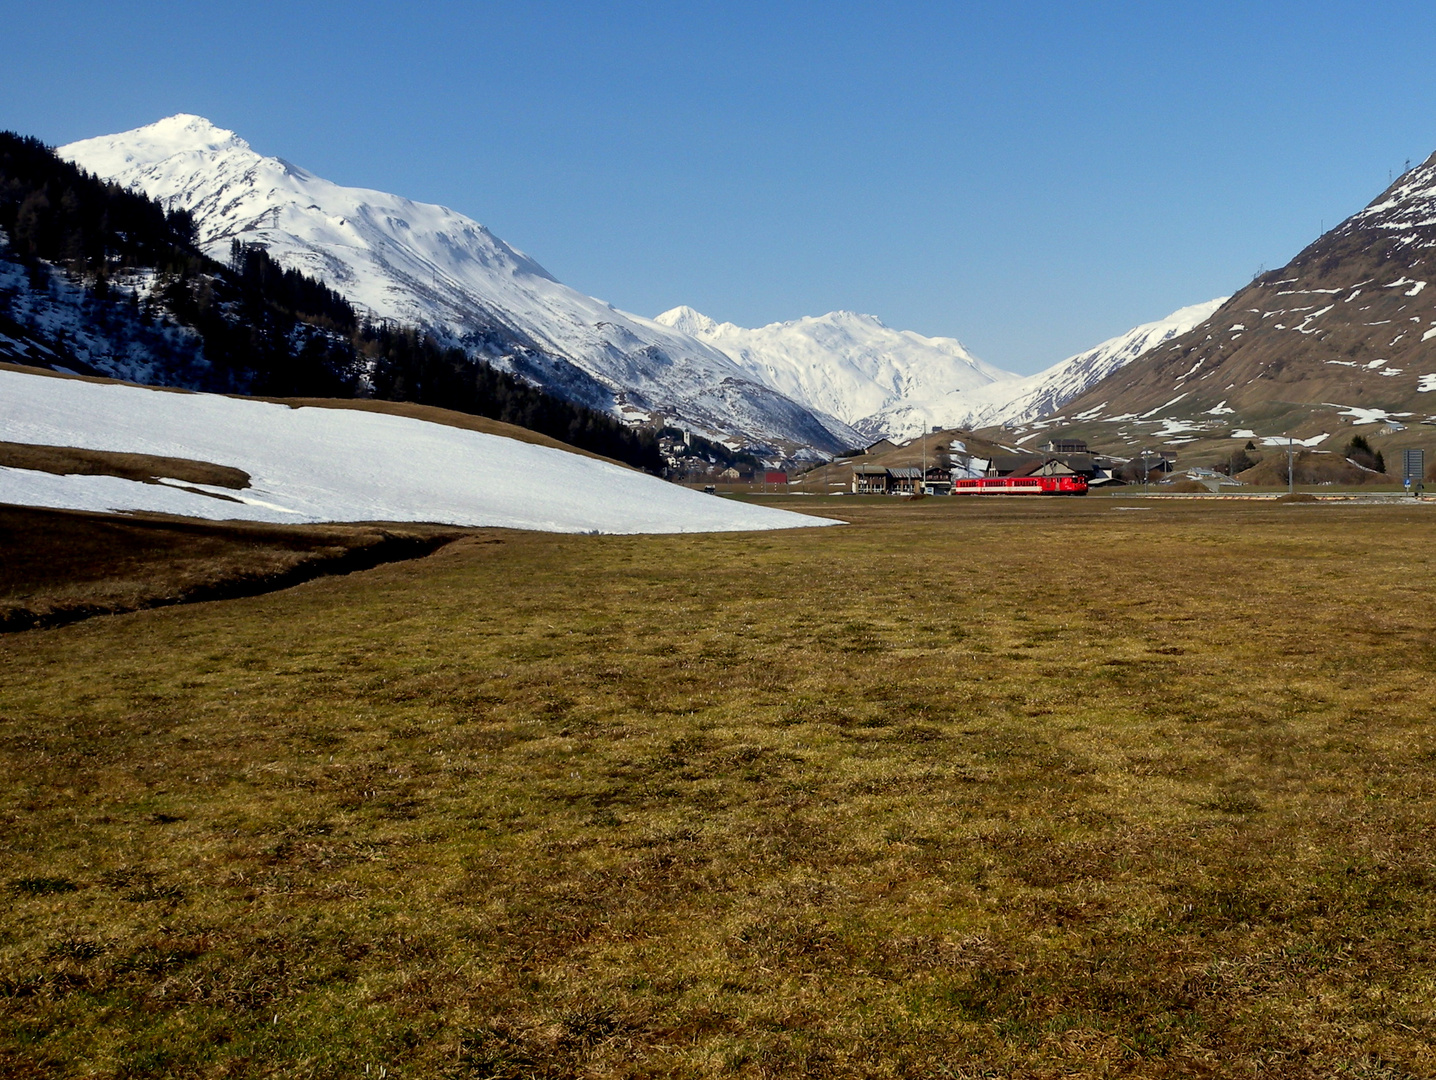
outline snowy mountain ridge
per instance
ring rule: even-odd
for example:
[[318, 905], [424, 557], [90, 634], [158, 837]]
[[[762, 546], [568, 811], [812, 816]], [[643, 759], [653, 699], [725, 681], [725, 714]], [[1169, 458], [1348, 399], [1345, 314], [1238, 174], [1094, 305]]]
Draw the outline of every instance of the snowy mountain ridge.
[[983, 363], [954, 338], [928, 338], [911, 331], [892, 330], [875, 317], [842, 310], [748, 330], [728, 322], [720, 323], [686, 306], [657, 315], [656, 322], [677, 328], [723, 350], [751, 376], [787, 396], [840, 419], [869, 436], [890, 434], [871, 425], [868, 419], [904, 402], [970, 392], [1018, 379], [1016, 375]]
[[686, 334], [615, 308], [560, 283], [532, 258], [507, 244], [477, 222], [446, 208], [372, 190], [339, 186], [279, 158], [260, 156], [238, 135], [197, 116], [181, 114], [129, 132], [85, 140], [59, 148], [58, 154], [91, 171], [193, 215], [201, 248], [223, 262], [234, 239], [264, 247], [281, 265], [317, 277], [374, 317], [433, 328], [464, 347], [572, 399], [632, 418], [659, 417], [717, 437], [833, 450], [852, 443], [857, 434], [832, 416], [820, 416], [751, 376], [723, 352]]
[[573, 400], [634, 420], [659, 419], [735, 444], [793, 452], [808, 447], [831, 452], [882, 437], [909, 438], [934, 425], [972, 427], [1021, 422], [1052, 412], [1143, 352], [1200, 322], [1201, 304], [1140, 327], [1026, 379], [983, 362], [956, 340], [891, 329], [872, 316], [842, 310], [748, 330], [679, 306], [651, 320], [623, 312], [560, 283], [536, 261], [456, 211], [373, 190], [340, 186], [279, 158], [260, 156], [244, 139], [197, 116], [181, 114], [129, 132], [71, 143], [57, 152], [84, 168], [193, 215], [201, 248], [224, 261], [233, 240], [264, 247], [280, 264], [317, 277], [373, 317], [427, 327], [478, 356]]
[[1436, 387], [1436, 277], [1436, 153], [1401, 175], [1369, 204], [1311, 242], [1282, 267], [1257, 276], [1209, 318], [1067, 405], [1068, 418], [1094, 439], [1136, 438], [1137, 425], [1154, 424], [1170, 445], [1199, 438], [1268, 439], [1345, 439], [1344, 428], [1381, 423], [1380, 436], [1392, 436], [1433, 418], [1428, 396]]
[[1202, 322], [1224, 302], [1224, 298], [1182, 308], [1163, 319], [1144, 324], [1025, 378], [977, 360], [956, 338], [927, 338], [913, 332], [891, 330], [875, 317], [842, 311], [751, 329], [717, 321], [686, 306], [662, 313], [656, 320], [723, 349], [751, 375], [784, 394], [846, 421], [870, 440], [882, 437], [909, 439], [931, 428], [977, 428], [1029, 422], [1055, 411], [1137, 357]]

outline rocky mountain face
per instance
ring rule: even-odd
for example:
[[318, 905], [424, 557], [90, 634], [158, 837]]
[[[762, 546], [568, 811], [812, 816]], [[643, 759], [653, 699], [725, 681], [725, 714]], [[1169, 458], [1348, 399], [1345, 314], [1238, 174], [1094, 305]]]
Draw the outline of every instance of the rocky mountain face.
[[341, 187], [280, 159], [260, 156], [240, 137], [197, 116], [179, 115], [129, 132], [76, 142], [59, 149], [60, 155], [100, 176], [140, 190], [167, 207], [192, 213], [202, 250], [221, 261], [228, 258], [232, 240], [263, 247], [282, 265], [321, 279], [371, 317], [426, 327], [488, 360], [576, 401], [636, 420], [657, 418], [731, 441], [788, 451], [809, 447], [831, 452], [862, 440], [847, 424], [793, 400], [750, 374], [720, 350], [675, 329], [622, 311], [561, 284], [533, 260], [470, 219], [451, 210], [372, 190]]
[[1350, 429], [1382, 424], [1389, 434], [1432, 418], [1436, 405], [1436, 291], [1427, 287], [1436, 280], [1436, 159], [1435, 155], [1397, 181], [1372, 203], [1316, 240], [1283, 268], [1259, 276], [1196, 327], [1125, 366], [1047, 418], [1044, 427], [1064, 427], [1110, 445], [1146, 443], [1173, 445], [1223, 438], [1280, 440], [1287, 433], [1309, 446], [1350, 438]]

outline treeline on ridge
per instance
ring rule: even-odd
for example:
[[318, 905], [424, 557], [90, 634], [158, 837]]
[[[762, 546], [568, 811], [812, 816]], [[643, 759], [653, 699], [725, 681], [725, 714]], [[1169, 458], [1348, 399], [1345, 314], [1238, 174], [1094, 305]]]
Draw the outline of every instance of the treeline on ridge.
[[[195, 222], [185, 210], [167, 210], [148, 197], [99, 178], [62, 159], [38, 139], [0, 131], [0, 228], [9, 240], [10, 256], [29, 269], [32, 286], [41, 287], [53, 263], [99, 298], [127, 297], [137, 319], [150, 320], [165, 315], [197, 332], [212, 373], [207, 385], [190, 387], [276, 396], [367, 397], [432, 405], [512, 423], [655, 473], [663, 466], [655, 433], [630, 429], [615, 418], [555, 396], [416, 329], [362, 319], [345, 298], [321, 282], [280, 265], [262, 248], [232, 240], [228, 266], [209, 258], [196, 247]], [[137, 288], [115, 289], [113, 284], [151, 272], [155, 278], [142, 302]]]

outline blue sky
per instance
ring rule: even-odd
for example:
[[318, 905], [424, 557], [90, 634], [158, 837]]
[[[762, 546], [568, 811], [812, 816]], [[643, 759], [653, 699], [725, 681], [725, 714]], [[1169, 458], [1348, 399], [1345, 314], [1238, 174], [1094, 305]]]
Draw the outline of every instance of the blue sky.
[[985, 360], [1025, 374], [1178, 307], [1234, 291], [1262, 267], [1278, 267], [1319, 234], [1375, 197], [1394, 173], [1436, 151], [1436, 8], [1427, 3], [772, 3], [230, 3], [79, 3], [54, 0], [6, 12], [7, 62], [0, 66], [0, 125], [56, 143], [129, 129], [177, 112], [195, 112], [329, 179], [449, 205], [479, 220], [573, 286], [645, 316], [685, 302], [716, 318], [751, 326], [841, 308], [868, 312], [897, 328], [958, 337]]

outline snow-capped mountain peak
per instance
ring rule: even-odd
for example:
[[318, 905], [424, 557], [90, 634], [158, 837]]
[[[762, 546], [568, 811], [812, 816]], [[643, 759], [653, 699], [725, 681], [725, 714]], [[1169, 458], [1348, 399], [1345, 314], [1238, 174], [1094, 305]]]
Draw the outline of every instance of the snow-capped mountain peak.
[[1122, 363], [1190, 324], [1188, 308], [1026, 379], [981, 362], [957, 340], [891, 329], [874, 316], [845, 310], [747, 329], [681, 306], [648, 321], [563, 285], [531, 258], [461, 213], [382, 192], [341, 186], [278, 158], [260, 155], [240, 136], [197, 115], [179, 114], [130, 132], [72, 143], [58, 152], [83, 167], [192, 214], [201, 246], [213, 257], [227, 260], [232, 240], [263, 246], [282, 264], [323, 280], [373, 317], [430, 328], [472, 352], [575, 400], [633, 419], [658, 419], [713, 436], [760, 446], [836, 450], [878, 436], [910, 437], [929, 425], [968, 426], [1029, 418], [1058, 407]]
[[686, 306], [661, 313], [655, 321], [680, 329], [723, 350], [751, 376], [782, 393], [851, 424], [865, 435], [891, 433], [865, 424], [865, 419], [903, 401], [974, 390], [1018, 377], [980, 361], [954, 338], [928, 338], [911, 331], [893, 331], [874, 316], [843, 310], [750, 329], [712, 319]]
[[233, 239], [262, 246], [281, 264], [323, 280], [373, 317], [432, 328], [451, 341], [575, 400], [632, 418], [658, 417], [710, 435], [750, 444], [808, 446], [830, 450], [851, 444], [857, 433], [831, 416], [822, 416], [750, 375], [724, 352], [688, 334], [630, 314], [560, 283], [538, 263], [461, 213], [387, 193], [335, 184], [281, 159], [259, 155], [244, 139], [198, 116], [183, 114], [125, 133], [72, 143], [57, 152], [82, 167], [193, 215], [201, 247], [214, 258], [226, 261]]
[[723, 349], [752, 376], [784, 394], [846, 421], [866, 438], [912, 438], [933, 427], [979, 427], [1029, 421], [1053, 411], [1148, 350], [1204, 320], [1222, 301], [1188, 306], [1164, 318], [1138, 327], [1031, 376], [1022, 377], [981, 362], [955, 338], [928, 338], [911, 331], [892, 330], [874, 316], [843, 310], [750, 329], [717, 321], [686, 306], [666, 311], [655, 319]]
[[718, 330], [719, 324], [709, 317], [686, 305], [683, 305], [662, 313], [654, 318], [655, 322], [694, 336], [713, 333]]
[[102, 175], [116, 173], [135, 161], [157, 161], [182, 153], [215, 153], [233, 150], [252, 152], [249, 143], [233, 132], [219, 127], [201, 116], [181, 113], [134, 130], [124, 143], [101, 139], [86, 141], [85, 145], [96, 144], [95, 153], [86, 167]]
[[[510, 277], [522, 274], [553, 281], [552, 276], [532, 259], [500, 240], [485, 227], [445, 207], [420, 203], [379, 191], [338, 186], [282, 159], [258, 155], [247, 141], [199, 116], [180, 114], [124, 134], [80, 141], [60, 148], [58, 153], [96, 174], [145, 192], [170, 208], [186, 209], [195, 217], [200, 245], [213, 257], [226, 260], [231, 239], [262, 245], [281, 261], [322, 279], [331, 273], [344, 282], [342, 290], [350, 300], [380, 316], [422, 323], [422, 304], [401, 303], [385, 270], [420, 279], [427, 277], [434, 292], [443, 273], [472, 262]], [[410, 241], [403, 257], [386, 266], [385, 254], [398, 254], [395, 239]], [[348, 249], [336, 260], [334, 248]]]

